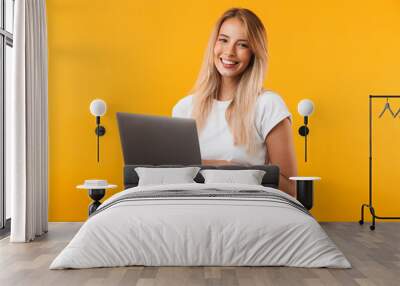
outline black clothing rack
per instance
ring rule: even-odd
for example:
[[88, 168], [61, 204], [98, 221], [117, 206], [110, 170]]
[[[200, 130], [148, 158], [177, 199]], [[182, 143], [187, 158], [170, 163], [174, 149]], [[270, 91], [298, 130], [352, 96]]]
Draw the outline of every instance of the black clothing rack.
[[400, 95], [369, 95], [369, 204], [362, 204], [361, 209], [361, 218], [359, 222], [360, 226], [364, 224], [364, 207], [369, 208], [372, 218], [372, 225], [370, 225], [370, 229], [373, 230], [375, 229], [375, 220], [378, 219], [385, 220], [389, 220], [400, 219], [400, 217], [384, 217], [376, 215], [375, 210], [373, 206], [372, 195], [372, 103], [373, 99], [381, 99], [396, 98], [400, 98]]

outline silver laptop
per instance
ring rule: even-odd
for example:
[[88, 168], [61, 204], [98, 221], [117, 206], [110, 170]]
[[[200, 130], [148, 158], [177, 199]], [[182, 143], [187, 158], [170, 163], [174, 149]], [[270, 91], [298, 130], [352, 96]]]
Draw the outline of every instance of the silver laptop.
[[201, 165], [201, 157], [197, 130], [195, 120], [191, 119], [174, 118], [125, 113], [117, 112], [117, 118], [125, 165]]

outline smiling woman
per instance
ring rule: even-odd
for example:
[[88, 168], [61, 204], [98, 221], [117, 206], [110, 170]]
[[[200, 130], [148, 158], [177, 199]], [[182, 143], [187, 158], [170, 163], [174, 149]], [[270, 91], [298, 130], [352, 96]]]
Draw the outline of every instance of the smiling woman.
[[295, 185], [287, 178], [297, 175], [297, 170], [291, 126], [291, 115], [281, 97], [276, 93], [264, 90], [263, 85], [267, 63], [267, 49], [265, 28], [260, 19], [251, 10], [240, 8], [232, 8], [225, 12], [217, 22], [211, 35], [198, 79], [190, 95], [180, 100], [173, 109], [173, 117], [195, 118], [199, 132], [200, 146], [203, 164], [223, 165], [228, 164], [274, 164], [279, 166], [281, 171], [280, 186], [281, 190], [295, 196]]
[[[230, 18], [225, 21], [221, 27], [214, 49], [214, 64], [221, 76], [227, 78], [235, 78], [241, 75], [249, 65], [252, 56], [243, 24], [238, 18]], [[222, 97], [220, 100], [224, 100]]]

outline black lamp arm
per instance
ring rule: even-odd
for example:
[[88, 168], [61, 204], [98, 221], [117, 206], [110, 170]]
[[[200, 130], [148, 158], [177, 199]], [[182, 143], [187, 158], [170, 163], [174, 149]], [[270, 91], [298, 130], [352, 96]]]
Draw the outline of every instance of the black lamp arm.
[[307, 126], [308, 124], [308, 116], [304, 116], [304, 125], [300, 127], [298, 131], [301, 136], [305, 137], [305, 162], [307, 162], [307, 135], [309, 134], [309, 130]]
[[106, 131], [104, 127], [100, 125], [100, 116], [96, 116], [96, 126], [97, 124], [95, 131], [97, 142], [97, 162], [99, 162], [99, 152], [100, 146], [99, 141], [99, 137], [104, 135]]

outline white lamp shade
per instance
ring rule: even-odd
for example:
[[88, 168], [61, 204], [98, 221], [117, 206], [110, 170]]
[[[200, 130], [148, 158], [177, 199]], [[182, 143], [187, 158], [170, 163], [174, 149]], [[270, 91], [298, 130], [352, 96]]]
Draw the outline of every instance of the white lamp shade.
[[303, 116], [308, 116], [312, 114], [314, 110], [314, 105], [312, 101], [308, 99], [302, 99], [298, 104], [298, 113]]
[[92, 101], [90, 105], [90, 111], [92, 115], [97, 116], [102, 116], [106, 113], [107, 107], [105, 101], [104, 101], [100, 99], [96, 99]]

